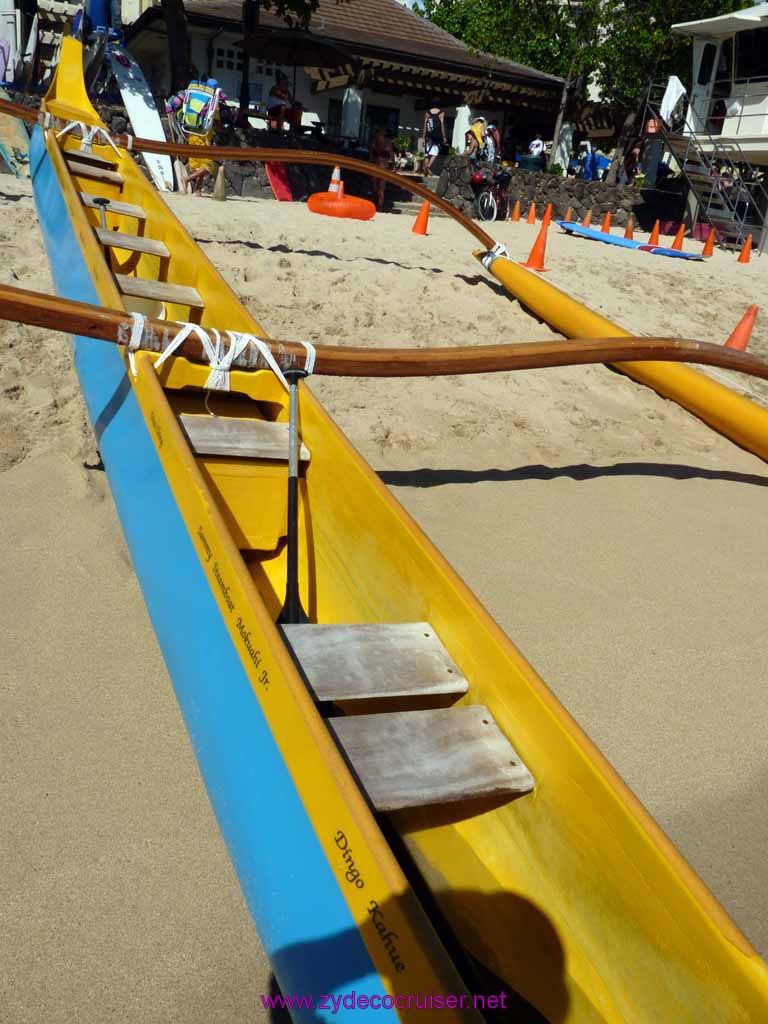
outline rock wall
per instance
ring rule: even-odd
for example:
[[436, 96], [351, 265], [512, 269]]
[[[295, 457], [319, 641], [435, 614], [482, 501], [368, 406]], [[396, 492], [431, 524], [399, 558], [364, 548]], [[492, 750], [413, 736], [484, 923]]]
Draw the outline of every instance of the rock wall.
[[[596, 220], [610, 210], [614, 225], [625, 225], [631, 212], [636, 218], [643, 201], [640, 191], [626, 185], [608, 185], [602, 182], [585, 182], [579, 179], [509, 168], [510, 178], [509, 191], [511, 204], [519, 200], [524, 214], [531, 202], [536, 202], [537, 215], [541, 217], [547, 204], [553, 203], [553, 218], [562, 218], [570, 206], [575, 217], [581, 220], [590, 208]], [[449, 159], [441, 172], [436, 194], [443, 196], [461, 211], [472, 215], [474, 211], [474, 191], [470, 182], [471, 175], [476, 169], [465, 155], [458, 155]]]

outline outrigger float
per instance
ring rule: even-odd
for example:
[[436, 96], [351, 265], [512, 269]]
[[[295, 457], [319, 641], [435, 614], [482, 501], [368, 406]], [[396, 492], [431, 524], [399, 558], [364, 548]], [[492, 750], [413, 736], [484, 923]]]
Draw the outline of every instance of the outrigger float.
[[[28, 296], [3, 289], [2, 302], [16, 302], [16, 316], [74, 331], [75, 363], [131, 554], [211, 801], [259, 934], [284, 991], [375, 996], [391, 1009], [339, 1011], [384, 1020], [475, 1019], [471, 1006], [410, 1010], [403, 995], [506, 991], [511, 1018], [574, 1022], [754, 1022], [768, 1020], [768, 973], [762, 960], [615, 772], [332, 421], [299, 377], [330, 354], [271, 342], [139, 170], [127, 149], [108, 140], [82, 85], [82, 47], [67, 38], [30, 149], [35, 198], [59, 300], [34, 313]], [[700, 373], [662, 361], [675, 345], [631, 338], [501, 256], [487, 235], [480, 258], [527, 305], [561, 321], [582, 320], [565, 334], [615, 339], [571, 346], [572, 362], [614, 358], [628, 371]], [[760, 359], [720, 349], [729, 366], [766, 375]], [[768, 413], [754, 407], [749, 438], [766, 447]], [[293, 1007], [297, 1021], [331, 1017], [331, 1011]], [[727, 408], [716, 406], [721, 428], [741, 429]], [[692, 344], [687, 359], [714, 348]]]

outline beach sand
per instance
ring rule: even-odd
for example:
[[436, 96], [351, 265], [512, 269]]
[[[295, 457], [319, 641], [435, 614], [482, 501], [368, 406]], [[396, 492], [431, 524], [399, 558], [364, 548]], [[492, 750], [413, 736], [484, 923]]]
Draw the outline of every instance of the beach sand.
[[[436, 543], [638, 795], [761, 952], [768, 952], [768, 893], [764, 853], [768, 828], [763, 782], [768, 763], [763, 703], [768, 467], [657, 395], [602, 366], [419, 381], [313, 380], [311, 385], [357, 447]], [[0, 990], [5, 1018], [15, 1022], [121, 1019], [202, 1022], [265, 1019], [258, 993], [267, 991], [269, 973], [214, 822], [138, 589], [85, 416], [63, 336], [0, 322], [0, 512], [7, 567], [0, 608], [6, 623], [0, 660], [3, 830], [0, 902], [10, 909], [0, 933]], [[449, 220], [432, 218], [428, 237], [412, 236], [410, 217], [388, 215], [363, 224], [315, 217], [302, 205], [171, 196], [170, 204], [273, 337], [368, 345], [433, 345], [541, 340], [554, 336], [505, 294], [472, 257], [474, 242]], [[765, 256], [744, 267], [722, 252], [705, 264], [684, 263], [569, 238], [550, 232], [547, 278], [631, 330], [723, 342], [749, 303], [762, 301], [768, 269]], [[52, 288], [28, 185], [0, 178], [0, 282], [48, 291]], [[536, 233], [526, 225], [500, 224], [492, 232], [518, 259], [527, 255]], [[758, 319], [751, 350], [768, 356], [768, 318]], [[748, 380], [749, 392], [766, 399], [767, 385]]]

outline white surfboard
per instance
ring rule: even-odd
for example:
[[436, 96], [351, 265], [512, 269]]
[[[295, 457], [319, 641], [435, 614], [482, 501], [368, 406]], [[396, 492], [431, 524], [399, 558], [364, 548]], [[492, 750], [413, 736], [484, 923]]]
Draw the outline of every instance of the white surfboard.
[[17, 79], [23, 85], [28, 85], [32, 83], [38, 42], [39, 15], [36, 13], [33, 18], [24, 52], [19, 54], [19, 59], [17, 63]]
[[[163, 142], [167, 140], [151, 91], [139, 65], [123, 46], [110, 43], [109, 52], [111, 69], [115, 76], [131, 125], [136, 136]], [[173, 191], [174, 185], [173, 171], [170, 157], [162, 155], [145, 153], [144, 159], [157, 188], [162, 191]]]
[[15, 0], [0, 0], [0, 39], [5, 40], [9, 48], [4, 75], [5, 81], [12, 83], [15, 79], [15, 72], [18, 55], [19, 43], [20, 12], [16, 10]]

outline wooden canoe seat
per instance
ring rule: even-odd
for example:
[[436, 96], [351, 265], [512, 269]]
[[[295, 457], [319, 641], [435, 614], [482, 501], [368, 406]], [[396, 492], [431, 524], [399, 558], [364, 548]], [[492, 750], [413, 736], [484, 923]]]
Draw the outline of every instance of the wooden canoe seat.
[[451, 803], [486, 797], [509, 797], [530, 792], [534, 786], [533, 778], [484, 705], [455, 708], [343, 717], [326, 720], [376, 811], [392, 811], [409, 807]]
[[124, 182], [123, 176], [118, 172], [91, 165], [74, 159], [66, 161], [71, 174], [80, 177], [84, 177], [117, 185], [122, 186]]
[[163, 258], [168, 258], [171, 254], [163, 242], [152, 238], [103, 229], [96, 227], [94, 231], [100, 242], [106, 246], [144, 253]]
[[336, 702], [417, 696], [462, 696], [468, 691], [468, 683], [429, 623], [414, 623], [341, 625], [284, 625], [283, 631], [297, 661], [300, 665], [316, 700]]
[[91, 152], [80, 150], [62, 150], [63, 156], [68, 161], [74, 161], [109, 170], [114, 170], [117, 166], [116, 161], [103, 158]]
[[197, 290], [191, 287], [119, 274], [114, 274], [119, 289], [123, 294], [201, 309], [206, 305]]
[[[140, 222], [146, 221], [147, 215], [143, 208], [137, 205], [111, 200], [107, 211], [118, 215], [133, 217]], [[98, 205], [95, 201], [96, 197], [84, 192], [80, 192], [80, 199], [84, 206], [98, 210]]]
[[[188, 414], [180, 414], [179, 421], [195, 455], [210, 455], [251, 459], [288, 460], [288, 424], [255, 419]], [[310, 461], [310, 452], [302, 443], [300, 453], [301, 461]]]

